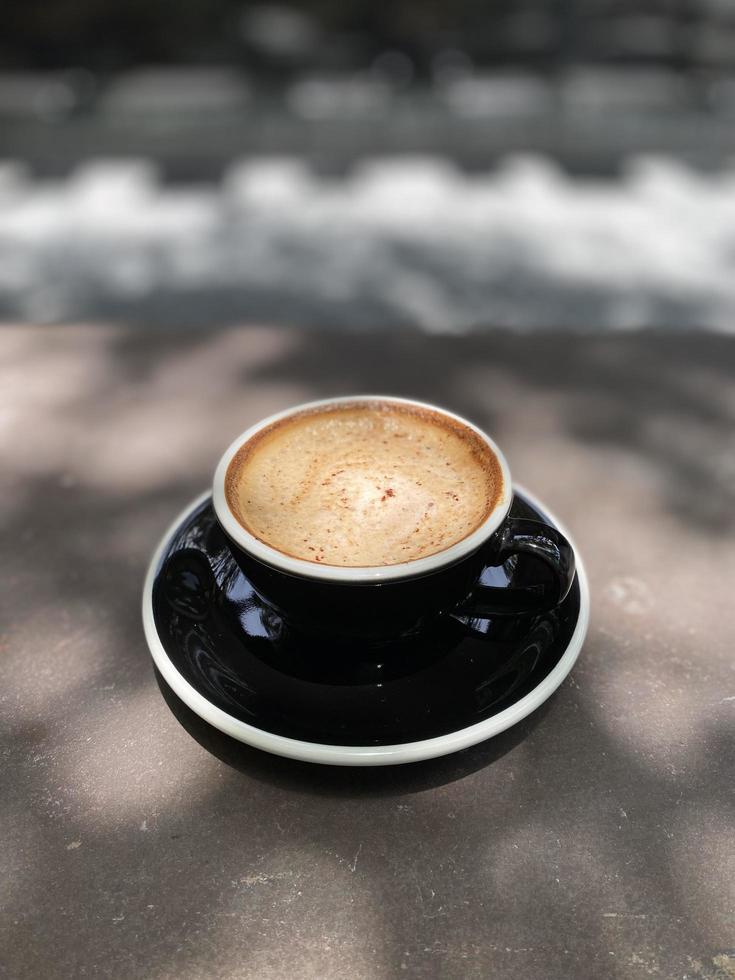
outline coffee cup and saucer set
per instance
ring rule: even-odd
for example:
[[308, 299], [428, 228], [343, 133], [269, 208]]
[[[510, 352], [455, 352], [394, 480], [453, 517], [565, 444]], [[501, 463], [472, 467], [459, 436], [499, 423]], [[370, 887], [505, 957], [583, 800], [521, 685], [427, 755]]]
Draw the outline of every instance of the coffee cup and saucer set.
[[315, 401], [274, 415], [249, 428], [229, 446], [217, 467], [212, 488], [192, 502], [165, 533], [151, 561], [144, 586], [143, 623], [153, 660], [165, 684], [206, 723], [249, 746], [292, 759], [342, 766], [379, 766], [426, 760], [461, 750], [497, 735], [533, 712], [560, 686], [580, 654], [589, 622], [589, 595], [584, 566], [566, 530], [537, 497], [512, 482], [508, 465], [497, 444], [473, 423], [437, 406], [390, 396], [354, 396]]

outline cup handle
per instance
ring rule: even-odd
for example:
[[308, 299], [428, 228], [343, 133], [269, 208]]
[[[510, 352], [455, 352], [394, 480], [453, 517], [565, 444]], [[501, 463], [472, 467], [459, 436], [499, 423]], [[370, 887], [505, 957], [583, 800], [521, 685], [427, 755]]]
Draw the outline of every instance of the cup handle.
[[503, 564], [513, 556], [531, 556], [544, 562], [553, 574], [553, 582], [523, 582], [523, 559], [517, 563], [512, 578], [520, 583], [497, 587], [478, 584], [469, 595], [452, 613], [456, 617], [479, 619], [505, 614], [537, 613], [550, 610], [562, 602], [568, 594], [575, 576], [574, 550], [563, 534], [553, 527], [543, 522], [526, 519], [508, 518], [498, 532], [495, 541], [496, 552], [493, 565]]

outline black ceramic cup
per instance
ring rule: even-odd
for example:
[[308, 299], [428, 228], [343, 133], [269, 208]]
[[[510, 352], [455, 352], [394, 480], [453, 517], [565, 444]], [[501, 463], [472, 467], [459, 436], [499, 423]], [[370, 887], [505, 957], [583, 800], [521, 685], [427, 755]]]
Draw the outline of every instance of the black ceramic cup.
[[[426, 629], [443, 613], [466, 623], [499, 615], [512, 616], [538, 613], [554, 607], [566, 597], [575, 574], [573, 549], [561, 532], [542, 522], [508, 518], [513, 497], [510, 471], [501, 450], [485, 433], [469, 421], [436, 406], [389, 396], [355, 396], [311, 402], [271, 416], [248, 429], [229, 446], [216, 468], [213, 486], [213, 504], [218, 519], [230, 541], [234, 558], [257, 592], [286, 620], [306, 632], [367, 642], [392, 640]], [[491, 512], [471, 534], [436, 554], [403, 563], [383, 566], [346, 567], [321, 564], [284, 554], [253, 535], [234, 517], [224, 489], [228, 467], [239, 449], [263, 429], [290, 416], [324, 407], [368, 402], [399, 403], [438, 413], [474, 431], [487, 445], [501, 466], [502, 490]], [[503, 575], [492, 575], [501, 568]]]

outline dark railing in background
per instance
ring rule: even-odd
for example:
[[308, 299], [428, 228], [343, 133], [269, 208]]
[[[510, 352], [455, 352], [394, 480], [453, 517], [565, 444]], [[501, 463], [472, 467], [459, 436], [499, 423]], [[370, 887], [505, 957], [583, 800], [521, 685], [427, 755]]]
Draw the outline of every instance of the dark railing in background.
[[735, 153], [735, 7], [729, 0], [575, 0], [424, 4], [413, 1], [392, 4], [317, 2], [296, 7], [193, 0], [182, 4], [104, 4], [97, 0], [77, 0], [65, 5], [17, 4], [0, 36], [0, 156], [24, 160], [38, 174], [62, 174], [92, 156], [142, 155], [157, 162], [170, 179], [209, 179], [219, 176], [229, 160], [245, 155], [298, 154], [320, 169], [339, 171], [367, 154], [419, 153], [446, 154], [468, 169], [485, 168], [512, 151], [530, 151], [552, 156], [573, 172], [610, 172], [634, 151], [673, 154], [694, 166], [713, 167]]
[[0, 43], [0, 64], [12, 68], [64, 68], [73, 64], [104, 74], [147, 63], [230, 64], [276, 77], [306, 70], [344, 70], [373, 63], [404, 78], [408, 72], [428, 77], [438, 70], [468, 62], [484, 68], [522, 64], [547, 73], [582, 62], [660, 65], [684, 72], [732, 66], [735, 49], [735, 8], [729, 0], [493, 0], [483, 3], [454, 0], [428, 4], [415, 0], [397, 0], [387, 5], [368, 0], [317, 0], [296, 4], [249, 4], [231, 0], [184, 0], [178, 3], [107, 2], [103, 0], [76, 0], [51, 6], [38, 0], [23, 0], [7, 8]]

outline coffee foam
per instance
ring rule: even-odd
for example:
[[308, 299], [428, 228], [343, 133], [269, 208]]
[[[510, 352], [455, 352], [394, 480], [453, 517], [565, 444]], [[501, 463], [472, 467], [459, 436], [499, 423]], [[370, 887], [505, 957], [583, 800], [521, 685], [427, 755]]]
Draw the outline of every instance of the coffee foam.
[[237, 451], [226, 472], [225, 491], [228, 505], [239, 523], [256, 538], [285, 554], [324, 565], [360, 567], [391, 565], [423, 558], [444, 550], [473, 532], [490, 514], [503, 492], [500, 462], [485, 441], [467, 426], [440, 413], [399, 402], [377, 401], [329, 405], [284, 418], [260, 431]]

